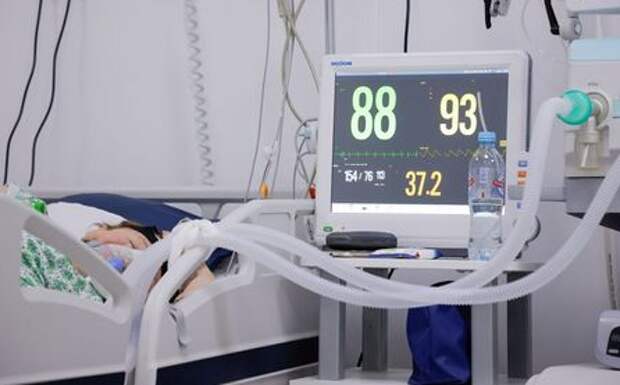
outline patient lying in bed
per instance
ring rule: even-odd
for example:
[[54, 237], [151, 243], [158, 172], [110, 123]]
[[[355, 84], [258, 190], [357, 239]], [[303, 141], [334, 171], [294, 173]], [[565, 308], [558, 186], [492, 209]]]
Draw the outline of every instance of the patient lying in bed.
[[[117, 225], [99, 224], [93, 229], [86, 233], [83, 239], [87, 244], [121, 246], [115, 248], [96, 246], [95, 250], [105, 257], [117, 256], [123, 259], [125, 263], [131, 263], [132, 258], [140, 257], [140, 251], [147, 249], [151, 245], [167, 236], [168, 232], [162, 232], [151, 226], [144, 226], [126, 221], [124, 221]], [[206, 265], [201, 265], [185, 283], [175, 295], [173, 300], [177, 300], [181, 299], [214, 280], [214, 275]], [[166, 271], [168, 265], [164, 264], [154, 279], [153, 284], [157, 282]], [[133, 250], [133, 256], [128, 258], [122, 251], [123, 248]]]
[[[68, 257], [57, 251], [38, 238], [24, 232], [23, 236], [21, 265], [20, 270], [20, 286], [25, 287], [40, 287], [69, 293], [98, 302], [102, 302], [106, 299], [97, 289], [91, 280], [80, 271], [79, 266], [75, 266]], [[127, 254], [117, 251], [130, 250], [135, 256], [168, 234], [158, 231], [152, 227], [147, 227], [134, 223], [123, 221], [119, 223], [111, 224], [101, 223], [97, 224], [81, 235], [82, 240], [95, 247], [95, 251], [107, 250], [106, 258], [112, 257], [111, 252], [114, 256], [122, 258], [124, 263], [130, 263], [132, 258], [127, 258]], [[174, 298], [176, 300], [183, 298], [204, 285], [214, 280], [214, 276], [207, 266], [202, 265], [185, 283]], [[165, 270], [165, 265], [153, 280], [153, 285], [160, 279]], [[6, 192], [6, 188], [0, 185], [0, 193]], [[106, 249], [106, 245], [114, 246]]]

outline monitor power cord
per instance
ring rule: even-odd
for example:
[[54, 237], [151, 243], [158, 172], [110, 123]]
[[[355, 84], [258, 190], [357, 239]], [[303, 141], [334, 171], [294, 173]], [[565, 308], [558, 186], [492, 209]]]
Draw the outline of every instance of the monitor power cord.
[[3, 186], [8, 183], [10, 167], [10, 156], [12, 143], [15, 134], [22, 118], [31, 84], [33, 79], [37, 64], [38, 42], [42, 9], [42, 0], [38, 0], [38, 4], [34, 35], [32, 59], [31, 67], [23, 93], [17, 117], [13, 125], [6, 143], [3, 182]]
[[52, 64], [52, 82], [50, 98], [46, 112], [37, 130], [32, 144], [31, 155], [31, 168], [28, 186], [32, 186], [35, 180], [36, 168], [36, 158], [38, 142], [41, 135], [51, 113], [54, 104], [56, 91], [57, 65], [58, 55], [63, 38], [69, 15], [71, 6], [71, 0], [67, 0], [61, 27], [60, 31], [57, 38], [54, 50]]

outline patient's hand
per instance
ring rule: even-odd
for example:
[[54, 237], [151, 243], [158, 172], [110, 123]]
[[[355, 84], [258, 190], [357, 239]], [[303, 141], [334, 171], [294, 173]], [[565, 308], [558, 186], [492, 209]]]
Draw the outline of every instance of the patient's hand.
[[0, 194], [3, 194], [7, 192], [8, 188], [7, 186], [1, 185], [0, 186]]
[[149, 247], [151, 244], [146, 237], [139, 232], [129, 228], [119, 228], [115, 229], [98, 229], [88, 232], [84, 238], [84, 241], [95, 241], [104, 244], [113, 244], [125, 246], [134, 249], [143, 250]]

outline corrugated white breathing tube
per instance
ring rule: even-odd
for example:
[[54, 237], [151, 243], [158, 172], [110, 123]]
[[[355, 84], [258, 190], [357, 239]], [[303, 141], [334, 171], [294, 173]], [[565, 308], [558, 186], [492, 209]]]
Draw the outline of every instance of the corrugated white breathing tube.
[[[453, 283], [439, 288], [431, 288], [424, 286], [415, 287], [429, 293], [427, 297], [433, 297], [433, 293], [444, 292], [451, 289], [460, 288], [482, 287], [500, 274], [516, 257], [529, 237], [539, 205], [543, 184], [544, 174], [550, 140], [557, 114], [568, 114], [572, 107], [571, 102], [561, 98], [552, 98], [542, 105], [536, 121], [535, 128], [537, 139], [532, 147], [529, 172], [522, 204], [522, 211], [519, 216], [516, 224], [509, 237], [494, 257], [484, 267]], [[388, 280], [364, 273], [358, 269], [345, 266], [326, 254], [320, 252], [310, 245], [291, 237], [283, 237], [279, 233], [255, 226], [251, 228], [246, 225], [237, 225], [233, 231], [238, 234], [262, 243], [272, 240], [271, 245], [277, 247], [283, 244], [289, 244], [287, 251], [297, 254], [301, 254], [309, 259], [323, 270], [354, 285], [368, 289], [377, 290], [383, 289], [388, 292], [396, 290], [412, 290], [411, 285]], [[439, 296], [434, 299], [426, 301], [439, 301]]]
[[[614, 197], [620, 185], [620, 160], [616, 160], [596, 195], [586, 215], [570, 238], [562, 247], [543, 267], [525, 278], [509, 284], [486, 288], [480, 288], [501, 273], [520, 251], [527, 238], [539, 201], [551, 131], [556, 114], [568, 114], [572, 106], [570, 102], [559, 98], [555, 98], [543, 103], [536, 124], [537, 140], [534, 144], [529, 176], [523, 202], [523, 210], [511, 235], [499, 252], [485, 267], [450, 285], [438, 288], [395, 282], [367, 274], [353, 267], [338, 263], [332, 257], [293, 237], [257, 226], [239, 224], [226, 226], [217, 226], [217, 231], [213, 231], [198, 241], [199, 244], [231, 248], [240, 252], [300, 285], [323, 296], [357, 305], [382, 308], [404, 308], [431, 303], [454, 304], [478, 304], [504, 301], [524, 296], [540, 288], [558, 276], [583, 250]], [[346, 287], [324, 279], [300, 267], [260, 244], [300, 255], [317, 264], [323, 270], [347, 282], [350, 286]]]

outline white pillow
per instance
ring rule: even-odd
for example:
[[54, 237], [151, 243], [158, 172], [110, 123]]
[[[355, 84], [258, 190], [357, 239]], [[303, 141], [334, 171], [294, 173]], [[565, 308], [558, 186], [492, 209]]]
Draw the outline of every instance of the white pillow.
[[124, 218], [115, 214], [96, 208], [75, 203], [68, 203], [60, 202], [49, 204], [47, 207], [49, 217], [57, 224], [71, 235], [78, 240], [82, 239], [88, 231], [91, 226], [98, 223], [102, 223], [110, 225], [117, 225], [124, 221]]

